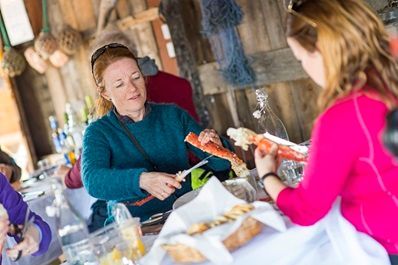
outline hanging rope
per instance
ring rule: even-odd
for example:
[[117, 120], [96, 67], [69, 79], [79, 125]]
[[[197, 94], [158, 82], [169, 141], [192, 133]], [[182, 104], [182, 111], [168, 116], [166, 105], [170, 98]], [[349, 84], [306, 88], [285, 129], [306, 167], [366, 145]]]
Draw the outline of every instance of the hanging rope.
[[243, 13], [234, 0], [201, 0], [202, 24], [204, 34], [209, 38], [213, 52], [220, 66], [223, 77], [231, 84], [237, 86], [246, 86], [254, 83], [255, 79], [254, 71], [252, 70], [246, 57], [236, 29], [235, 27], [239, 25], [243, 18]]
[[3, 19], [1, 13], [0, 14], [0, 26], [1, 34], [4, 44], [4, 49], [10, 49], [11, 47], [11, 46], [7, 33]]
[[43, 21], [42, 32], [48, 33], [50, 31], [49, 20], [47, 9], [47, 0], [42, 0], [42, 19]]
[[235, 1], [231, 0], [201, 0], [202, 16], [203, 16], [202, 23], [203, 30], [206, 35], [217, 33], [220, 30], [232, 27], [239, 25], [243, 17], [243, 13], [240, 8]]
[[391, 8], [394, 7], [398, 7], [398, 0], [389, 0], [389, 1], [387, 6]]

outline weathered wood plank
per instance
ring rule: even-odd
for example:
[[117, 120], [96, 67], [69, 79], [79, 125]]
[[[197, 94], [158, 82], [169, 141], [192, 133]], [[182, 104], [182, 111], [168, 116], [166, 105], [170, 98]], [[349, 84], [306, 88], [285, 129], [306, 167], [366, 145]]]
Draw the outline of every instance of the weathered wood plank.
[[51, 97], [52, 102], [54, 107], [54, 112], [61, 125], [63, 125], [65, 106], [66, 102], [68, 102], [68, 99], [64, 86], [63, 78], [59, 70], [52, 66], [50, 66], [47, 70], [45, 74], [48, 84], [48, 91]]
[[242, 23], [238, 26], [238, 30], [242, 44], [247, 55], [248, 54], [252, 54], [261, 51], [267, 51], [271, 49], [271, 41], [269, 37], [265, 26], [264, 25], [265, 21], [263, 9], [262, 1], [243, 0], [236, 1], [242, 9], [244, 15]]
[[57, 4], [59, 6], [62, 16], [61, 18], [65, 23], [66, 24], [70, 25], [72, 28], [77, 29], [79, 28], [79, 23], [77, 18], [75, 12], [73, 5], [73, 2], [69, 0], [59, 0]]
[[[249, 57], [252, 61], [252, 67], [255, 72], [257, 81], [253, 86], [261, 86], [288, 81], [299, 80], [307, 77], [306, 73], [303, 71], [301, 66], [294, 57], [290, 49], [285, 48], [283, 49], [275, 50], [268, 52], [259, 52]], [[219, 72], [217, 63], [210, 63], [199, 67], [200, 78], [204, 88], [204, 94], [206, 95], [226, 92], [227, 83], [223, 79]]]
[[92, 2], [87, 0], [81, 1], [83, 0], [68, 0], [72, 2], [73, 9], [73, 13], [67, 13], [71, 16], [75, 16], [75, 17], [77, 21], [77, 28], [79, 31], [83, 31], [95, 28], [96, 24], [96, 19]]
[[118, 26], [122, 31], [139, 24], [149, 22], [159, 18], [159, 11], [157, 7], [154, 7], [147, 10], [134, 14], [133, 16], [129, 16], [125, 18], [118, 21], [117, 24]]
[[289, 82], [288, 84], [291, 88], [292, 92], [292, 98], [297, 110], [299, 110], [297, 113], [297, 121], [300, 125], [302, 138], [302, 141], [310, 139], [312, 129], [312, 125], [319, 113], [317, 107], [316, 102], [321, 90], [312, 80], [308, 79], [304, 79], [293, 82]]
[[214, 62], [214, 58], [209, 41], [202, 33], [201, 16], [200, 4], [200, 0], [195, 0], [191, 1], [181, 1], [181, 17], [183, 18], [184, 22], [185, 33], [191, 48], [196, 61], [198, 65], [205, 64], [209, 62]]
[[204, 100], [202, 86], [200, 79], [196, 61], [189, 42], [186, 32], [184, 20], [181, 11], [181, 1], [177, 0], [163, 0], [164, 13], [168, 25], [170, 29], [171, 36], [175, 47], [176, 56], [180, 71], [180, 74], [191, 82], [193, 88], [194, 102], [203, 125], [206, 126], [209, 122], [209, 116], [206, 107], [206, 101]]
[[48, 132], [47, 114], [52, 106], [51, 103], [51, 99], [47, 93], [47, 84], [46, 80], [43, 76], [39, 76], [33, 69], [29, 68], [24, 71], [24, 73], [16, 78], [15, 77], [16, 87], [20, 98], [20, 102], [19, 106], [23, 107], [24, 113], [26, 113], [26, 118], [23, 122], [26, 126], [33, 143], [34, 149], [32, 155], [33, 162], [37, 162], [36, 158], [48, 154], [52, 152], [52, 148], [50, 144], [50, 140], [51, 138]]
[[31, 156], [27, 160], [27, 164], [25, 170], [33, 170], [34, 166], [37, 160], [35, 149], [31, 135], [29, 133], [26, 112], [23, 107], [20, 93], [18, 89], [17, 84], [15, 79], [11, 79], [8, 77], [4, 77], [4, 81], [6, 89], [10, 90], [10, 101], [12, 101], [19, 115], [19, 119], [14, 122], [17, 122], [19, 126], [19, 133], [15, 134], [15, 137], [19, 135], [20, 139], [18, 143], [23, 145], [26, 149], [27, 153]]
[[379, 10], [383, 8], [388, 4], [388, 0], [366, 0], [366, 2], [368, 2], [370, 6], [376, 10]]
[[264, 14], [264, 26], [267, 31], [272, 49], [278, 49], [282, 48], [287, 47], [287, 44], [284, 32], [284, 27], [283, 27], [281, 11], [278, 2], [284, 2], [282, 1], [258, 1], [261, 3]]
[[130, 4], [131, 15], [132, 14], [133, 14], [143, 11], [147, 9], [147, 5], [145, 0], [128, 0]]
[[130, 4], [128, 0], [118, 0], [116, 4], [116, 9], [118, 16], [122, 19], [128, 17], [131, 13], [131, 8]]

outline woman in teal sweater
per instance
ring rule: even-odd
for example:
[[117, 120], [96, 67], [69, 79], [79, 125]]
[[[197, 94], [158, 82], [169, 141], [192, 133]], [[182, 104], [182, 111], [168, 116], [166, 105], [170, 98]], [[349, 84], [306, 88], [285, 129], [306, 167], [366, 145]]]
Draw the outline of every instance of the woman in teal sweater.
[[[190, 180], [180, 183], [175, 180], [175, 174], [179, 171], [189, 168], [188, 149], [192, 150], [197, 157], [203, 159], [208, 155], [184, 142], [185, 137], [190, 131], [199, 134], [199, 139], [204, 143], [211, 141], [221, 145], [221, 140], [214, 130], [203, 130], [185, 111], [174, 105], [149, 103], [146, 99], [146, 91], [145, 80], [137, 64], [136, 57], [127, 47], [114, 43], [102, 47], [95, 51], [91, 59], [93, 75], [97, 85], [100, 96], [97, 106], [98, 115], [102, 117], [90, 125], [85, 132], [83, 145], [82, 164], [83, 182], [90, 195], [99, 199], [107, 201], [113, 200], [126, 202], [132, 215], [145, 220], [155, 213], [164, 212], [171, 209], [173, 203], [177, 198], [190, 190]], [[215, 171], [221, 171], [228, 170], [230, 166], [229, 162], [216, 158], [210, 158], [208, 166]], [[133, 202], [143, 199], [151, 193], [155, 198], [141, 206], [133, 206]], [[143, 150], [139, 150], [130, 135], [134, 137]]]

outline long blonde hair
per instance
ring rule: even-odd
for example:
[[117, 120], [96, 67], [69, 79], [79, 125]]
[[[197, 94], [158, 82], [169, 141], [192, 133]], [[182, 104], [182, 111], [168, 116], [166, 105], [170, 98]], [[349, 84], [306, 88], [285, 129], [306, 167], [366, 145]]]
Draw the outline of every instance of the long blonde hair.
[[[393, 105], [394, 97], [398, 98], [398, 66], [389, 49], [389, 38], [382, 22], [374, 12], [361, 0], [304, 0], [293, 9], [301, 15], [288, 14], [287, 18], [286, 35], [296, 40], [307, 50], [311, 52], [318, 49], [323, 57], [325, 69], [326, 86], [322, 92], [318, 101], [319, 108], [323, 110], [329, 106], [338, 98], [346, 95], [368, 83], [377, 93], [382, 100], [389, 106]], [[304, 16], [315, 23], [316, 27], [307, 23], [299, 16]]]
[[121, 48], [109, 48], [102, 54], [99, 57], [95, 62], [93, 66], [93, 77], [97, 86], [97, 90], [99, 94], [99, 96], [96, 102], [96, 115], [98, 118], [103, 116], [107, 114], [113, 107], [112, 102], [106, 99], [101, 95], [105, 88], [103, 80], [103, 74], [105, 70], [109, 65], [118, 60], [122, 58], [130, 58], [137, 61], [135, 56], [129, 49], [120, 47]]

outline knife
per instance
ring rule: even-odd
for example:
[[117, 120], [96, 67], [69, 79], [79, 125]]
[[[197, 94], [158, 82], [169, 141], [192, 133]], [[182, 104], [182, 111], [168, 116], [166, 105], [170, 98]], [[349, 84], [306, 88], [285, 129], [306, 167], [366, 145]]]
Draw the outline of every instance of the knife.
[[[185, 177], [189, 175], [193, 170], [208, 163], [208, 159], [214, 155], [210, 155], [192, 167], [186, 170], [181, 171], [176, 174], [176, 180], [180, 182], [183, 181], [184, 181]], [[131, 204], [134, 206], [141, 206], [146, 203], [150, 201], [155, 198], [153, 195], [149, 195], [143, 199], [140, 200], [133, 203]]]
[[184, 181], [186, 176], [188, 176], [193, 170], [202, 166], [208, 163], [208, 159], [214, 155], [210, 155], [192, 167], [186, 170], [181, 171], [176, 174], [176, 180], [180, 182]]

